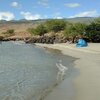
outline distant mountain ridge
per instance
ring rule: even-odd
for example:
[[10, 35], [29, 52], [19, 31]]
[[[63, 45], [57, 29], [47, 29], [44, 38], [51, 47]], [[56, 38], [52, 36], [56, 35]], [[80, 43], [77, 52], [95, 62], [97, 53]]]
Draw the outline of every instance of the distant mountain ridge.
[[70, 18], [66, 19], [67, 21], [75, 23], [79, 22], [88, 24], [89, 23], [93, 22], [96, 18], [94, 17], [77, 17], [75, 18]]
[[[75, 18], [63, 18], [63, 20], [74, 23], [80, 22], [81, 23], [86, 23], [86, 24], [90, 23], [95, 20], [95, 17], [77, 17]], [[18, 20], [14, 20], [8, 21], [4, 20], [0, 20], [0, 23], [17, 23], [15, 24], [20, 23], [39, 23], [44, 22], [48, 20], [53, 20], [51, 19], [45, 19], [31, 20], [22, 19]]]

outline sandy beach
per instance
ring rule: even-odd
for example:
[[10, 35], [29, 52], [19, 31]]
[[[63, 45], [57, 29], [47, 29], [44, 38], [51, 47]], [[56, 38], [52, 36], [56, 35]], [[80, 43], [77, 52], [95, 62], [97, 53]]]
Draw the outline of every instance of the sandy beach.
[[[75, 63], [75, 68], [79, 69], [79, 75], [78, 75], [74, 78], [70, 79], [66, 79], [60, 84], [55, 88], [53, 90], [45, 99], [46, 100], [100, 100], [100, 44], [91, 43], [87, 46], [89, 47], [77, 48], [76, 49], [75, 44], [35, 44], [42, 47], [44, 47], [51, 48], [61, 50], [63, 54], [68, 55], [73, 57], [78, 58], [74, 63]], [[69, 86], [71, 87], [68, 87]]]

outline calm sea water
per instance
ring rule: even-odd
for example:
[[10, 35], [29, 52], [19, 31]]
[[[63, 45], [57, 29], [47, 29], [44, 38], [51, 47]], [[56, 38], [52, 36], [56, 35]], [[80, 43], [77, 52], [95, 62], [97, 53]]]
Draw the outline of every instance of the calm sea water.
[[62, 62], [62, 64], [68, 68], [67, 72], [66, 77], [70, 76], [70, 74], [72, 70], [73, 64], [71, 63], [75, 60], [74, 58], [62, 55], [61, 53], [55, 50], [46, 50], [42, 48], [33, 45], [27, 44], [22, 43], [24, 42], [15, 42], [11, 41], [13, 42], [2, 42], [2, 44], [0, 44], [0, 100], [38, 100], [44, 91], [48, 88], [52, 87], [57, 81], [58, 68], [57, 68], [56, 64], [60, 59]]

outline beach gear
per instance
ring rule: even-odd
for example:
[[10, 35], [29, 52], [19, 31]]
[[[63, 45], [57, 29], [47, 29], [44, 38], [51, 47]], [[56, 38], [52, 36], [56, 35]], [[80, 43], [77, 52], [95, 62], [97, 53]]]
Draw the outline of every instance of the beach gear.
[[87, 42], [83, 39], [79, 39], [77, 42], [76, 47], [86, 47], [87, 46]]

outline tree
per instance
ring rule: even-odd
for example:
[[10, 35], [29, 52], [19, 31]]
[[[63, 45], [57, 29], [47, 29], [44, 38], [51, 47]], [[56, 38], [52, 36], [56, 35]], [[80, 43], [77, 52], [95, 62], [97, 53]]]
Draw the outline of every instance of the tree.
[[36, 31], [37, 35], [41, 35], [40, 36], [45, 34], [46, 32], [47, 34], [47, 30], [45, 26], [41, 24], [38, 26], [37, 25]]
[[46, 32], [47, 34], [47, 30], [45, 26], [41, 24], [39, 25], [34, 29], [35, 28], [29, 28], [28, 30], [31, 34], [36, 35], [40, 35], [41, 36], [45, 34]]
[[66, 22], [64, 20], [52, 19], [54, 20], [50, 20], [45, 23], [46, 26], [49, 31], [58, 32], [62, 30], [64, 30], [65, 26], [66, 26]]
[[92, 22], [91, 24], [87, 26], [86, 31], [86, 36], [90, 38], [89, 39], [93, 42], [100, 42], [100, 21], [95, 21], [97, 22]]
[[76, 24], [71, 24], [65, 28], [67, 29], [64, 30], [64, 34], [68, 37], [71, 37], [72, 39], [73, 44], [74, 42], [74, 41], [76, 37], [76, 36], [80, 35], [84, 35], [86, 27], [86, 24], [78, 23], [74, 23]]

